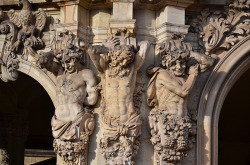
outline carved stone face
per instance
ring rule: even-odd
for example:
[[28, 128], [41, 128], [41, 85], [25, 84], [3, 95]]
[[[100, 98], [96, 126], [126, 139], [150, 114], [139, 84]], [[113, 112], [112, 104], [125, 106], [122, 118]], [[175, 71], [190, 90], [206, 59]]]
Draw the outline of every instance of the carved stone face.
[[118, 45], [120, 46], [116, 47], [115, 51], [111, 53], [110, 54], [110, 59], [111, 61], [110, 66], [113, 67], [119, 66], [123, 68], [124, 67], [125, 67], [132, 62], [134, 58], [134, 54], [132, 48], [129, 46], [122, 46]]
[[186, 65], [186, 61], [183, 59], [178, 59], [175, 61], [173, 61], [169, 67], [169, 71], [171, 72], [176, 76], [181, 77], [179, 76], [184, 76], [185, 74]]

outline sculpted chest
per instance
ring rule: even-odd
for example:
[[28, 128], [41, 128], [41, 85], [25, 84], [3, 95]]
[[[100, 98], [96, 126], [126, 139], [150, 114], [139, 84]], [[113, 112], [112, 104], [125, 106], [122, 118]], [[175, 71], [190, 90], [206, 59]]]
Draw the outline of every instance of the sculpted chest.
[[63, 76], [59, 76], [57, 82], [57, 90], [60, 92], [72, 92], [77, 90], [81, 87], [84, 87], [85, 83], [84, 81], [79, 79], [79, 75], [71, 75], [65, 76], [67, 75], [61, 75]]

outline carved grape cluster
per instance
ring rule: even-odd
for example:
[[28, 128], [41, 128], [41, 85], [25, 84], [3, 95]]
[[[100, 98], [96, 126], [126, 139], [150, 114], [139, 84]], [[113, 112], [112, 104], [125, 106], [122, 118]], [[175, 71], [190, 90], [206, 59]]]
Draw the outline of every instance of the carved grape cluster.
[[85, 149], [86, 149], [86, 143], [85, 145], [84, 141], [75, 142], [65, 141], [59, 141], [59, 143], [57, 138], [57, 140], [55, 139], [53, 143], [54, 151], [60, 155], [63, 158], [65, 162], [75, 162], [79, 157], [79, 156], [83, 154]]
[[190, 149], [190, 145], [189, 142], [191, 138], [190, 134], [192, 133], [192, 127], [191, 120], [188, 116], [182, 117], [180, 117], [174, 114], [168, 114], [167, 112], [161, 111], [151, 111], [149, 119], [151, 132], [152, 136], [151, 141], [153, 144], [157, 155], [158, 163], [162, 162], [160, 161], [165, 161], [169, 163], [175, 163], [183, 159], [187, 154], [186, 152]]

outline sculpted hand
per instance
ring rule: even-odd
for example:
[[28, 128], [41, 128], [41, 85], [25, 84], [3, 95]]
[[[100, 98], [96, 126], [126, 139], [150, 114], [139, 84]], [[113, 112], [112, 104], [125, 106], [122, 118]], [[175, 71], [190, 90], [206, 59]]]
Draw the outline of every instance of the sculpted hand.
[[199, 72], [199, 64], [198, 63], [194, 66], [190, 66], [189, 71], [189, 75], [193, 75], [197, 76]]
[[112, 49], [116, 46], [120, 44], [120, 40], [121, 39], [112, 37], [110, 38], [109, 39], [104, 41], [103, 44], [104, 46]]

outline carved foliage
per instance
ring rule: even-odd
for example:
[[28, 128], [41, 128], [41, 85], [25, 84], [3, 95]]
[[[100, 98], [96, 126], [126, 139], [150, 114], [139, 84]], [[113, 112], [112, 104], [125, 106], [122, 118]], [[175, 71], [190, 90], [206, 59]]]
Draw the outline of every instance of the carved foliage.
[[249, 35], [249, 27], [250, 29], [249, 21], [250, 15], [249, 11], [249, 7], [250, 1], [248, 0], [235, 0], [234, 3], [227, 7], [225, 7], [225, 12], [215, 11], [217, 12], [210, 13], [209, 8], [202, 11], [200, 16], [198, 16], [198, 21], [199, 23], [198, 30], [200, 33], [200, 39], [199, 43], [204, 50], [205, 54], [211, 54], [218, 48], [224, 48], [229, 49], [239, 41], [243, 37]]
[[147, 102], [149, 106], [154, 108], [150, 111], [149, 120], [150, 128], [152, 136], [151, 141], [154, 146], [155, 156], [155, 164], [177, 163], [187, 156], [187, 152], [191, 149], [193, 136], [194, 133], [192, 131], [193, 127], [192, 120], [190, 119], [187, 107], [187, 98], [194, 84], [199, 71], [203, 72], [208, 68], [213, 65], [214, 61], [211, 57], [192, 51], [191, 44], [183, 42], [183, 36], [173, 34], [173, 36], [168, 40], [162, 43], [159, 52], [159, 54], [163, 68], [159, 67], [149, 67], [147, 71], [149, 75], [153, 75], [148, 85], [147, 94]]
[[152, 136], [151, 141], [154, 146], [154, 150], [156, 155], [156, 164], [160, 165], [161, 160], [164, 161], [171, 163], [175, 163], [181, 161], [187, 154], [186, 152], [191, 148], [192, 142], [190, 144], [190, 138], [192, 131], [192, 124], [190, 119], [188, 116], [182, 117], [180, 117], [174, 114], [169, 114], [165, 111], [151, 111], [150, 114], [149, 119], [151, 134]]
[[[62, 141], [58, 139], [55, 139], [53, 143], [54, 150], [58, 155], [62, 157], [65, 162], [72, 162], [76, 163], [87, 164], [87, 153], [89, 138], [90, 132], [81, 132], [80, 139], [81, 140], [77, 142], [67, 141]], [[82, 159], [79, 159], [80, 158]]]
[[11, 47], [14, 42], [15, 42], [16, 38], [17, 30], [14, 24], [9, 21], [3, 21], [0, 25], [0, 37], [1, 35], [0, 44], [0, 53], [1, 75], [1, 79], [6, 82], [9, 81], [13, 81], [17, 79], [18, 77], [18, 72], [17, 72], [19, 60], [18, 62], [17, 57], [11, 50]]

